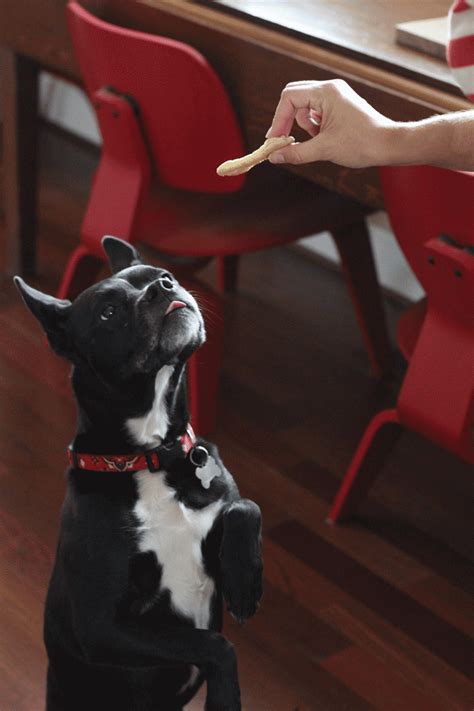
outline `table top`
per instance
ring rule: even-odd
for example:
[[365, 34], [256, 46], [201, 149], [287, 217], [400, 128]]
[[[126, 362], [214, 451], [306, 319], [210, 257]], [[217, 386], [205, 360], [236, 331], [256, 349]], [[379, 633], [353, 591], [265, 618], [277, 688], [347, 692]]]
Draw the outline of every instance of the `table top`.
[[[270, 122], [281, 90], [287, 82], [305, 78], [320, 80], [342, 77], [377, 110], [395, 120], [418, 120], [437, 113], [473, 108], [455, 85], [444, 61], [395, 44], [395, 24], [401, 21], [446, 14], [450, 0], [212, 0], [81, 0], [82, 4], [101, 18], [125, 27], [163, 35], [187, 42], [203, 53], [223, 80], [235, 107], [249, 148], [259, 146]], [[66, 26], [64, 8], [67, 0], [44, 0], [33, 4], [27, 0], [0, 0], [0, 44], [17, 54], [27, 56], [40, 66], [60, 73], [77, 81], [79, 76]], [[311, 181], [374, 207], [382, 207], [383, 199], [377, 169], [350, 170], [328, 163], [317, 163], [287, 168]]]
[[452, 4], [451, 0], [214, 0], [196, 0], [201, 4], [209, 6], [302, 39], [345, 55], [395, 72], [400, 75], [415, 79], [450, 92], [461, 94], [445, 61], [430, 56], [416, 50], [399, 45], [396, 41], [396, 23], [445, 16]]
[[[243, 21], [242, 32], [249, 32], [250, 27], [272, 30], [283, 38], [299, 40], [304, 44], [331, 51], [336, 55], [358, 61], [373, 70], [379, 68], [456, 96], [462, 96], [445, 62], [413, 49], [396, 44], [395, 25], [400, 22], [446, 15], [452, 0], [82, 0], [83, 5], [103, 18], [147, 30], [146, 21], [155, 11], [188, 16], [194, 21], [218, 23], [233, 16]], [[77, 76], [77, 67], [72, 57], [63, 8], [68, 0], [49, 0], [32, 5], [26, 0], [0, 0], [0, 43], [39, 60], [44, 66]], [[150, 31], [158, 31], [152, 21]], [[199, 7], [204, 11], [201, 19]]]

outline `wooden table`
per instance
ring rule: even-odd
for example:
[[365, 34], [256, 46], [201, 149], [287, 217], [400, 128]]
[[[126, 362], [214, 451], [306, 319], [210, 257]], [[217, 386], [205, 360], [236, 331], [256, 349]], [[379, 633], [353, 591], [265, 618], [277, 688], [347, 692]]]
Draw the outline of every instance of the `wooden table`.
[[[444, 63], [394, 43], [395, 22], [444, 15], [450, 0], [330, 0], [294, 0], [290, 2], [246, 0], [219, 0], [215, 2], [192, 2], [188, 0], [83, 0], [85, 6], [105, 19], [127, 26], [166, 35], [189, 42], [203, 52], [219, 73], [232, 96], [250, 147], [258, 145], [268, 127], [281, 90], [288, 81], [309, 78], [322, 80], [338, 76], [344, 78], [375, 107], [393, 119], [408, 120], [420, 119], [437, 112], [471, 108], [453, 82]], [[0, 38], [2, 65], [2, 104], [4, 108], [4, 176], [5, 236], [2, 259], [3, 274], [33, 270], [35, 258], [36, 191], [37, 75], [41, 67], [78, 81], [79, 77], [66, 30], [64, 11], [65, 0], [43, 0], [31, 3], [26, 0], [0, 0]], [[383, 203], [377, 172], [373, 170], [348, 170], [324, 163], [289, 168], [317, 183], [353, 197], [370, 206], [380, 207]]]

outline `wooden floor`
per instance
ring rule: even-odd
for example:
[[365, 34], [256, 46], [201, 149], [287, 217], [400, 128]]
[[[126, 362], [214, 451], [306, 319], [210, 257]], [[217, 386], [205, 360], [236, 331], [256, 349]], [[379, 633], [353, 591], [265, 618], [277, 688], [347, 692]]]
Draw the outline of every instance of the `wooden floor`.
[[[239, 294], [227, 300], [226, 343], [217, 442], [244, 495], [254, 498], [264, 511], [265, 595], [259, 615], [242, 628], [228, 619], [225, 630], [238, 649], [244, 711], [472, 711], [474, 704], [473, 673], [473, 623], [472, 471], [450, 456], [412, 434], [404, 436], [353, 524], [329, 527], [324, 519], [345, 468], [370, 416], [395, 398], [400, 373], [382, 385], [373, 382], [341, 277], [288, 248], [244, 257]], [[41, 640], [42, 608], [53, 557], [64, 485], [65, 449], [74, 431], [75, 409], [69, 391], [67, 366], [48, 351], [43, 337], [8, 282], [0, 291], [0, 708], [4, 711], [38, 711], [43, 708], [45, 657]], [[75, 241], [95, 156], [46, 133], [43, 137], [43, 174], [41, 185], [40, 276], [32, 282], [45, 290], [55, 289], [68, 252]], [[388, 304], [392, 329], [399, 309]], [[195, 701], [188, 709], [202, 709], [202, 702]]]

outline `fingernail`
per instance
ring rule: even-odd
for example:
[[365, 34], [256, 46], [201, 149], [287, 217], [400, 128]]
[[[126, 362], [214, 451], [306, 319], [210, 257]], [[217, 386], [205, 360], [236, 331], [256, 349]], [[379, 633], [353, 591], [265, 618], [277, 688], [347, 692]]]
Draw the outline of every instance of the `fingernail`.
[[272, 154], [269, 158], [269, 162], [274, 163], [281, 164], [285, 162], [285, 158], [283, 154], [279, 153], [275, 153], [277, 154]]
[[270, 126], [270, 127], [267, 131], [265, 135], [265, 138], [269, 138], [268, 137], [272, 129], [272, 126]]

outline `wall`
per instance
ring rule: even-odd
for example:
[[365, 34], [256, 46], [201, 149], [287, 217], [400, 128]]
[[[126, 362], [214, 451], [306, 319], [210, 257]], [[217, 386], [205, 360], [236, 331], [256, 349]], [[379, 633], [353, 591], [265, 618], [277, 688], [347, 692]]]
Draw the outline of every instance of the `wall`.
[[72, 84], [52, 76], [44, 71], [40, 73], [40, 112], [43, 117], [62, 128], [98, 145], [102, 142], [93, 110], [84, 92]]
[[[53, 123], [79, 136], [96, 144], [100, 144], [100, 136], [93, 111], [87, 99], [81, 90], [46, 73], [42, 73], [40, 79], [40, 109], [43, 116]], [[385, 213], [378, 212], [368, 218], [368, 222], [380, 281], [383, 286], [407, 299], [414, 300], [420, 297], [423, 292], [400, 251], [392, 233]], [[333, 243], [328, 233], [322, 233], [321, 235], [313, 236], [301, 241], [304, 247], [332, 262], [338, 261]]]

